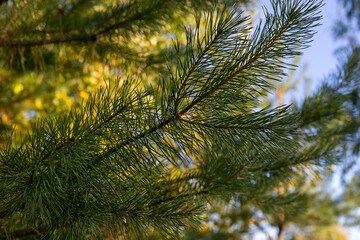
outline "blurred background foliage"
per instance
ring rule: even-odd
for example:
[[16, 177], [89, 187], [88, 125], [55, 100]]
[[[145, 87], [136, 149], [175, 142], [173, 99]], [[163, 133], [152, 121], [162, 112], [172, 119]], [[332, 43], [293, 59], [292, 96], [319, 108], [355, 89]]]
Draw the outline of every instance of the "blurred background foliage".
[[[167, 62], [171, 60], [173, 38], [179, 39], [184, 42], [184, 26], [193, 23], [193, 15], [197, 12], [212, 6], [212, 0], [199, 1], [189, 0], [138, 0], [134, 1], [94, 0], [61, 0], [37, 1], [16, 0], [12, 1], [1, 1], [0, 10], [0, 70], [0, 134], [16, 125], [19, 132], [31, 131], [32, 124], [38, 117], [63, 112], [87, 98], [89, 93], [96, 89], [108, 79], [123, 79], [129, 76], [143, 79], [145, 84], [151, 84], [154, 78], [158, 78], [167, 72]], [[249, 1], [222, 0], [220, 4], [242, 4]]]

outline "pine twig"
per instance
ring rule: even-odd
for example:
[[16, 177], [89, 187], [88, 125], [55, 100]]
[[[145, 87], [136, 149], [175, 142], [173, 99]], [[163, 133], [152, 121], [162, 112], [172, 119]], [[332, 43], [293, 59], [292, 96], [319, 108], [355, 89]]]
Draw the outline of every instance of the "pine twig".
[[[72, 143], [73, 143], [79, 139], [79, 137], [74, 137], [76, 136], [72, 137], [67, 141], [57, 146], [56, 147], [45, 154], [36, 165], [34, 169], [31, 173], [29, 179], [29, 184], [31, 184], [37, 167], [38, 167], [43, 164], [43, 162], [47, 159], [53, 154], [61, 150], [65, 147]], [[124, 111], [130, 106], [128, 105], [124, 105], [123, 107], [119, 109], [114, 113], [102, 122], [96, 127], [91, 130], [86, 134], [83, 136], [81, 137], [86, 137], [93, 133], [109, 122], [114, 118], [120, 114]]]

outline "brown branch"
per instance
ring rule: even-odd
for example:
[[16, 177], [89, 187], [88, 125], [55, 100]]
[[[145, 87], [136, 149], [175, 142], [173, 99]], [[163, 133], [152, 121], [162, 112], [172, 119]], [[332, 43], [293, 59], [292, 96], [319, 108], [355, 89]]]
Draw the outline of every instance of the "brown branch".
[[94, 32], [94, 34], [86, 35], [81, 35], [66, 37], [62, 37], [50, 39], [35, 40], [15, 41], [1, 41], [0, 43], [0, 47], [25, 47], [36, 46], [52, 44], [64, 43], [73, 42], [82, 42], [95, 41], [97, 40], [97, 36]]
[[107, 34], [111, 33], [125, 24], [132, 21], [136, 21], [141, 19], [153, 10], [153, 7], [143, 12], [121, 22], [112, 25], [100, 31], [96, 32], [96, 31], [91, 34], [78, 35], [65, 37], [61, 37], [49, 39], [33, 40], [28, 40], [0, 41], [0, 47], [27, 47], [44, 45], [64, 43], [75, 42], [87, 42], [91, 41], [93, 42]]
[[258, 154], [256, 154], [250, 159], [242, 166], [230, 176], [230, 177], [225, 180], [224, 184], [228, 183], [230, 181], [240, 174], [248, 165], [252, 163], [255, 158], [257, 158]]
[[2, 39], [6, 37], [7, 37], [7, 32], [12, 23], [13, 23], [14, 19], [16, 19], [20, 13], [20, 9], [18, 9], [18, 10], [11, 18], [3, 29], [3, 30], [0, 36], [0, 39]]
[[202, 122], [189, 120], [184, 118], [179, 118], [180, 121], [187, 122], [187, 123], [197, 125], [206, 127], [210, 128], [221, 129], [237, 129], [252, 130], [256, 130], [265, 131], [272, 130], [269, 128], [264, 127], [248, 126], [230, 126], [214, 125]]
[[124, 111], [130, 106], [128, 105], [124, 105], [123, 107], [119, 109], [108, 118], [104, 121], [98, 125], [98, 126], [91, 130], [88, 134], [90, 134], [96, 131], [101, 128], [101, 127], [109, 122], [114, 118], [120, 114]]
[[9, 239], [10, 236], [11, 240], [13, 238], [20, 238], [22, 237], [34, 235], [45, 232], [50, 229], [49, 228], [49, 227], [44, 226], [46, 227], [40, 227], [36, 229], [24, 229], [16, 230], [12, 232], [5, 236], [0, 236], [0, 240], [4, 240]]
[[157, 214], [149, 213], [137, 212], [133, 211], [129, 211], [123, 210], [124, 211], [119, 210], [121, 211], [114, 211], [117, 213], [123, 213], [136, 216], [143, 216], [157, 218], [165, 217], [176, 216], [188, 216], [193, 215], [193, 212], [184, 212], [180, 211], [172, 213]]

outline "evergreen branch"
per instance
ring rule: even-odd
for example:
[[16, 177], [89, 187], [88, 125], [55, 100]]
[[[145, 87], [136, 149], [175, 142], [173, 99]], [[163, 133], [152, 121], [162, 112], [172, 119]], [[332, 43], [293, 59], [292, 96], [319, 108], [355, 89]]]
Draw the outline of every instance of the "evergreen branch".
[[202, 122], [189, 120], [184, 118], [179, 118], [179, 120], [190, 124], [202, 126], [209, 128], [222, 129], [237, 129], [250, 130], [254, 130], [267, 131], [271, 130], [271, 128], [265, 127], [247, 126], [232, 126], [218, 125], [214, 125]]
[[[151, 213], [141, 212], [126, 210], [114, 210], [111, 212], [118, 214], [120, 213], [130, 215], [136, 216], [140, 216], [156, 218], [168, 217], [175, 216], [189, 216], [194, 214], [191, 212], [184, 212], [180, 211], [171, 213], [167, 213], [157, 214]], [[94, 217], [90, 214], [78, 213], [74, 213], [71, 215], [76, 216], [85, 217], [89, 218], [93, 218]]]
[[[297, 130], [298, 130], [307, 126], [311, 124], [321, 120], [332, 115], [334, 115], [339, 112], [340, 109], [335, 109], [335, 111], [330, 113], [320, 114], [315, 118], [310, 119], [306, 121], [304, 121], [300, 124], [298, 125]], [[320, 107], [322, 107], [324, 106], [316, 105], [315, 110], [319, 110]]]
[[[346, 82], [351, 78], [352, 74], [358, 65], [358, 62], [356, 61], [351, 64], [349, 69], [344, 77], [341, 81], [336, 88], [334, 88], [323, 103], [322, 105], [317, 104], [315, 107], [316, 108], [311, 110], [314, 112], [315, 112], [319, 110], [319, 108], [324, 106], [332, 100], [333, 100], [335, 94], [342, 88], [345, 83]], [[329, 116], [329, 114], [321, 114], [314, 119], [310, 119], [306, 121], [304, 121], [299, 125], [299, 129], [324, 118]], [[336, 114], [339, 110], [340, 109], [335, 109], [335, 113], [334, 111], [333, 114]]]
[[141, 20], [143, 18], [152, 11], [156, 7], [154, 7], [142, 13], [118, 23], [116, 23], [98, 32], [95, 31], [91, 34], [78, 35], [66, 37], [61, 37], [49, 39], [35, 40], [19, 40], [11, 41], [13, 40], [5, 41], [0, 41], [0, 47], [26, 47], [46, 45], [53, 44], [65, 43], [76, 42], [95, 42], [100, 38], [120, 28], [125, 24], [129, 23], [129, 22]]
[[205, 48], [190, 69], [184, 79], [181, 83], [180, 88], [179, 88], [175, 102], [175, 108], [176, 108], [175, 112], [177, 112], [177, 108], [180, 100], [181, 93], [187, 82], [190, 77], [196, 68], [200, 63], [203, 58], [207, 53], [220, 37], [224, 32], [224, 30], [222, 27], [220, 30], [211, 41]]
[[[160, 6], [166, 2], [160, 1], [158, 1], [156, 5], [155, 3], [151, 8], [149, 8], [142, 12], [134, 15], [134, 16], [123, 21], [118, 23], [113, 24], [100, 31], [96, 33], [97, 37], [100, 37], [119, 28], [123, 25], [130, 22], [135, 21], [142, 20], [140, 19], [145, 19], [145, 16], [162, 7]], [[135, 0], [132, 4], [131, 2], [125, 7], [128, 8], [137, 4], [138, 4]], [[126, 8], [123, 8], [122, 11]]]
[[111, 16], [109, 16], [101, 22], [100, 26], [105, 24], [113, 19], [118, 14], [128, 9], [133, 6], [137, 5], [141, 2], [133, 1], [131, 2], [130, 2], [121, 8], [115, 9], [117, 10], [112, 12]]
[[[210, 96], [217, 90], [241, 73], [256, 62], [260, 58], [266, 54], [269, 50], [278, 40], [284, 33], [287, 29], [291, 23], [291, 19], [286, 22], [284, 27], [264, 49], [252, 59], [240, 68], [227, 78], [221, 82], [213, 89], [208, 91], [198, 98], [193, 100], [192, 102], [182, 109], [179, 113], [175, 112], [172, 116], [160, 122], [152, 127], [148, 130], [141, 133], [134, 137], [129, 138], [126, 140], [118, 144], [103, 155], [101, 158], [102, 159], [106, 158], [113, 154], [121, 147], [132, 143], [166, 126], [175, 120], [179, 119], [180, 117], [184, 115], [196, 105], [202, 101], [206, 98]], [[200, 56], [204, 56], [208, 50], [205, 48]], [[222, 32], [225, 30], [221, 31]], [[101, 159], [96, 159], [99, 160]]]
[[174, 216], [189, 216], [193, 215], [193, 212], [183, 212], [179, 211], [174, 213], [167, 213], [159, 214], [147, 213], [131, 211], [122, 210], [124, 211], [119, 210], [121, 211], [114, 211], [117, 213], [124, 213], [130, 215], [139, 216], [143, 216], [155, 218], [171, 217]]
[[39, 164], [41, 164], [53, 154], [62, 149], [66, 146], [76, 141], [77, 139], [76, 137], [72, 137], [67, 141], [66, 141], [63, 143], [57, 146], [53, 149], [46, 153], [41, 159]]
[[176, 199], [185, 198], [191, 197], [199, 195], [204, 195], [209, 194], [209, 190], [203, 190], [199, 191], [191, 193], [187, 193], [180, 195], [174, 196], [161, 200], [158, 201], [150, 205], [149, 207], [153, 207], [163, 203], [169, 202]]
[[[8, 161], [4, 160], [1, 160], [1, 164], [2, 163], [6, 166], [10, 168], [11, 170], [20, 174], [22, 174], [22, 172], [14, 167], [10, 163], [20, 151], [24, 145], [24, 143], [22, 143], [21, 146], [19, 146], [16, 150], [16, 152], [12, 155]], [[0, 217], [1, 219], [1, 215], [0, 213]]]
[[[213, 174], [210, 174], [208, 178], [206, 180], [204, 184], [204, 188], [206, 188], [210, 182], [213, 176]], [[219, 165], [216, 169], [220, 169], [227, 163], [224, 161], [220, 164]]]
[[[96, 127], [91, 130], [86, 134], [82, 137], [88, 137], [88, 136], [96, 131], [106, 124], [108, 123], [117, 116], [119, 115], [126, 110], [129, 106], [130, 105], [124, 105], [123, 107], [119, 109], [114, 113], [102, 122]], [[62, 149], [69, 144], [74, 142], [79, 138], [75, 137], [73, 137], [69, 139], [69, 140], [50, 151], [42, 157], [41, 162], [42, 162], [50, 157], [50, 155]]]
[[8, 167], [13, 171], [18, 173], [21, 174], [21, 173], [18, 169], [14, 168], [15, 167], [11, 165], [8, 161], [2, 160], [1, 163]]
[[[51, 155], [61, 150], [65, 147], [72, 143], [73, 143], [79, 139], [79, 137], [73, 136], [68, 140], [61, 144], [57, 146], [56, 147], [45, 154], [36, 165], [32, 172], [31, 173], [29, 179], [29, 184], [31, 184], [37, 167], [38, 167], [43, 164], [44, 161], [48, 159]], [[130, 106], [128, 105], [124, 105], [123, 107], [119, 109], [102, 122], [96, 127], [91, 130], [86, 134], [83, 136], [81, 137], [86, 137], [93, 133], [109, 122], [124, 111]]]
[[256, 154], [250, 159], [242, 166], [236, 171], [228, 178], [225, 180], [223, 184], [225, 184], [232, 180], [233, 179], [241, 173], [248, 165], [252, 163], [254, 159], [259, 155], [257, 154]]
[[[1, 153], [12, 163], [12, 156], [30, 168], [29, 183], [36, 180], [30, 188], [21, 178], [8, 174], [0, 187], [5, 190], [2, 210], [7, 209], [8, 213], [1, 212], [0, 217], [12, 214], [23, 222], [38, 226], [50, 223], [48, 233], [59, 237], [62, 232], [50, 231], [62, 227], [66, 234], [77, 234], [84, 237], [88, 230], [99, 232], [106, 226], [115, 231], [127, 218], [150, 227], [160, 222], [160, 230], [176, 230], [188, 220], [196, 220], [188, 216], [198, 214], [190, 207], [203, 205], [208, 198], [223, 195], [234, 196], [231, 191], [240, 189], [247, 194], [255, 194], [254, 185], [246, 183], [247, 177], [254, 177], [250, 166], [261, 165], [258, 154], [265, 147], [265, 155], [261, 154], [261, 160], [274, 160], [273, 166], [281, 164], [281, 160], [274, 158], [274, 152], [293, 149], [296, 139], [289, 137], [288, 127], [292, 126], [295, 119], [286, 111], [262, 111], [252, 114], [251, 110], [256, 110], [258, 88], [265, 89], [270, 86], [265, 77], [266, 73], [276, 80], [287, 64], [280, 59], [297, 55], [296, 46], [306, 42], [312, 34], [302, 31], [312, 27], [318, 17], [301, 18], [309, 14], [314, 14], [319, 5], [312, 7], [316, 0], [303, 4], [298, 0], [286, 2], [273, 1], [274, 14], [267, 15], [265, 26], [260, 25], [252, 35], [241, 25], [245, 20], [233, 11], [225, 20], [226, 14], [219, 16], [215, 28], [212, 19], [203, 39], [196, 38], [198, 46], [192, 44], [192, 35], [188, 36], [187, 50], [198, 51], [189, 55], [185, 62], [179, 60], [175, 76], [171, 73], [173, 82], [168, 83], [164, 80], [158, 89], [152, 88], [144, 94], [129, 84], [123, 86], [115, 97], [109, 89], [105, 98], [92, 98], [81, 111], [82, 116], [73, 111], [64, 118], [40, 122], [38, 131], [29, 140], [24, 151], [16, 152], [10, 146]], [[221, 154], [210, 155], [216, 160], [223, 153], [227, 154], [224, 168], [216, 162], [206, 163], [195, 170], [185, 165], [185, 170], [197, 174], [189, 176], [179, 168], [180, 175], [171, 171], [171, 160], [192, 162], [195, 158], [193, 153], [217, 150], [218, 141], [224, 143]], [[109, 22], [109, 26], [86, 36], [96, 36], [94, 40], [121, 27]], [[139, 10], [129, 18], [138, 18], [147, 23], [149, 17], [143, 18]], [[231, 131], [218, 131], [210, 129], [245, 129], [251, 132]], [[138, 229], [126, 223], [124, 228], [137, 234]], [[119, 153], [118, 158], [102, 161], [114, 153]], [[37, 178], [36, 172], [41, 164], [46, 165]], [[314, 155], [324, 150], [315, 148], [308, 155]], [[270, 166], [264, 164], [256, 177], [263, 177], [261, 171]], [[82, 231], [69, 231], [78, 225], [83, 226]], [[249, 115], [233, 115], [245, 109]], [[166, 220], [174, 216], [178, 216], [175, 223]], [[84, 120], [95, 111], [97, 117]], [[201, 135], [195, 144], [191, 137]], [[116, 117], [131, 106], [124, 116]], [[259, 134], [253, 135], [251, 130], [260, 130]], [[181, 180], [191, 176], [195, 181]], [[58, 226], [63, 221], [72, 225]], [[19, 187], [15, 192], [7, 186]], [[12, 197], [13, 193], [18, 193], [19, 199]], [[279, 71], [271, 65], [275, 61]], [[200, 130], [192, 125], [208, 128]], [[122, 106], [124, 99], [129, 105]], [[236, 145], [239, 140], [244, 146]], [[230, 164], [227, 158], [234, 158]], [[94, 159], [99, 166], [92, 164]], [[105, 130], [97, 133], [103, 126]], [[36, 234], [28, 230], [29, 235]], [[190, 117], [189, 112], [196, 112]], [[150, 8], [142, 9], [143, 13]], [[180, 178], [172, 180], [172, 176]], [[67, 212], [70, 216], [62, 216]], [[204, 106], [210, 109], [202, 110]]]
[[[171, 201], [175, 199], [181, 198], [185, 198], [192, 197], [200, 195], [206, 195], [210, 193], [212, 191], [217, 189], [230, 181], [243, 172], [245, 168], [247, 168], [248, 165], [252, 163], [254, 159], [259, 155], [257, 154], [256, 154], [244, 164], [237, 169], [232, 175], [221, 183], [209, 189], [203, 189], [203, 190], [191, 193], [187, 193], [180, 195], [171, 197], [166, 199], [160, 200], [149, 206], [147, 207], [152, 207], [160, 204], [163, 203]], [[210, 176], [204, 185], [205, 186], [207, 185], [211, 178], [211, 176]], [[224, 165], [222, 164], [220, 164], [220, 167]]]
[[248, 170], [253, 171], [255, 172], [260, 170], [264, 172], [268, 172], [275, 171], [283, 169], [287, 167], [296, 166], [310, 162], [310, 161], [318, 159], [325, 156], [329, 154], [329, 151], [324, 151], [324, 152], [315, 156], [311, 157], [306, 157], [298, 160], [294, 162], [292, 162], [275, 167], [265, 167], [252, 168]]
[[53, 44], [65, 43], [74, 42], [88, 42], [90, 41], [95, 42], [97, 39], [97, 35], [98, 34], [94, 33], [93, 34], [81, 35], [72, 36], [68, 37], [62, 37], [49, 39], [35, 40], [27, 40], [23, 41], [19, 40], [11, 41], [1, 41], [0, 43], [0, 47], [26, 47], [37, 46]]
[[93, 129], [86, 135], [84, 136], [86, 136], [93, 133], [99, 129], [104, 125], [108, 123], [123, 112], [130, 106], [128, 105], [124, 105], [123, 107], [119, 109], [104, 121], [98, 125], [98, 126]]
[[[157, 130], [162, 128], [170, 123], [181, 115], [177, 114], [175, 110], [175, 114], [171, 117], [159, 123], [151, 128], [147, 131], [141, 133], [135, 137], [129, 139], [119, 144], [108, 152], [103, 158], [105, 158], [116, 152], [117, 149], [122, 146], [127, 145], [137, 140], [142, 138], [151, 133], [157, 131]], [[221, 29], [210, 43], [202, 52], [195, 63], [193, 64], [185, 78], [183, 82], [181, 83], [177, 96], [175, 107], [177, 109], [179, 99], [181, 92], [187, 81], [198, 65], [206, 54], [210, 49], [211, 47], [223, 33], [225, 29]]]
[[238, 75], [240, 74], [249, 67], [253, 65], [258, 59], [265, 55], [274, 44], [277, 43], [278, 39], [282, 36], [289, 26], [292, 20], [288, 20], [283, 28], [267, 46], [258, 54], [248, 62], [240, 68], [227, 78], [219, 83], [214, 89], [210, 90], [195, 100], [194, 100], [186, 107], [179, 113], [180, 116], [185, 114], [196, 105], [206, 98], [210, 96], [215, 93], [215, 91], [219, 89]]
[[[135, 216], [139, 216], [155, 218], [159, 218], [179, 216], [191, 216], [195, 214], [192, 212], [185, 212], [181, 211], [170, 213], [157, 214], [140, 212], [124, 210], [115, 210], [114, 213], [119, 214], [119, 213], [124, 214]], [[41, 233], [43, 233], [49, 230], [49, 227], [45, 226], [44, 227], [40, 227], [36, 229], [22, 229], [16, 230], [8, 234], [9, 236], [17, 238], [34, 235]], [[72, 216], [76, 216], [89, 218], [93, 218], [94, 217], [90, 214], [78, 213], [73, 213]], [[5, 240], [9, 238], [6, 236], [0, 236], [0, 240]]]

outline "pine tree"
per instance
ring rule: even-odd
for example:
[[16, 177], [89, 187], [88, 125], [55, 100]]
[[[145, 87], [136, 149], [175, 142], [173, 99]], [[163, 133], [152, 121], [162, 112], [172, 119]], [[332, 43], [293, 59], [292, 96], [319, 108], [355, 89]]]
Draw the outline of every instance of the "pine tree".
[[[141, 88], [139, 81], [132, 78], [109, 80], [106, 87], [91, 95], [84, 105], [58, 117], [49, 117], [39, 120], [33, 133], [23, 138], [19, 146], [13, 144], [16, 132], [10, 132], [4, 141], [6, 145], [1, 149], [0, 216], [8, 224], [2, 228], [4, 238], [34, 235], [52, 239], [73, 239], [117, 237], [142, 239], [153, 232], [167, 236], [180, 236], [182, 228], [196, 224], [207, 203], [233, 199], [245, 199], [272, 211], [296, 212], [301, 207], [296, 200], [299, 196], [296, 191], [277, 195], [272, 191], [280, 182], [294, 174], [292, 166], [309, 162], [326, 164], [318, 155], [330, 150], [334, 145], [323, 143], [318, 145], [311, 134], [307, 135], [308, 146], [299, 136], [299, 129], [322, 118], [329, 113], [336, 114], [343, 102], [331, 95], [325, 102], [330, 107], [321, 112], [312, 106], [324, 103], [323, 95], [329, 94], [331, 87], [326, 88], [318, 95], [308, 100], [299, 115], [288, 106], [258, 108], [261, 97], [272, 88], [271, 80], [280, 80], [286, 70], [295, 67], [287, 61], [300, 54], [300, 50], [308, 45], [320, 19], [319, 12], [321, 1], [311, 0], [274, 1], [272, 14], [265, 8], [265, 20], [252, 30], [248, 18], [234, 8], [224, 7], [202, 14], [203, 24], [199, 17], [195, 28], [186, 30], [187, 42], [184, 48], [179, 42], [174, 42], [176, 68], [169, 64], [167, 78], [160, 78], [154, 87]], [[358, 73], [357, 60], [358, 54], [354, 54], [350, 59], [351, 66], [344, 76], [347, 82], [353, 83], [353, 74]]]

